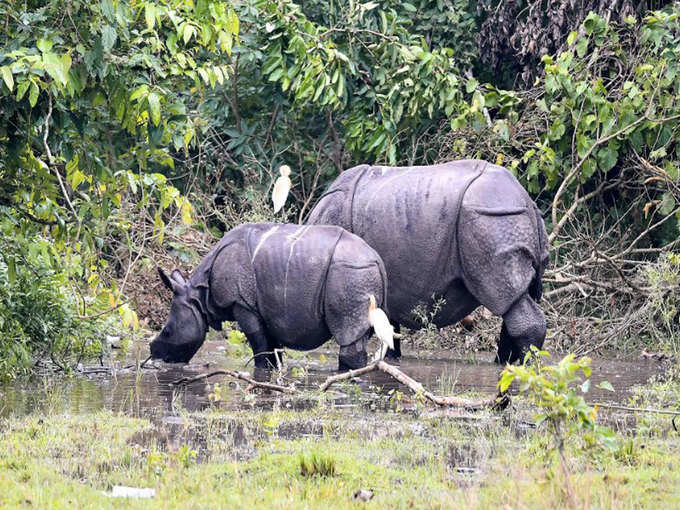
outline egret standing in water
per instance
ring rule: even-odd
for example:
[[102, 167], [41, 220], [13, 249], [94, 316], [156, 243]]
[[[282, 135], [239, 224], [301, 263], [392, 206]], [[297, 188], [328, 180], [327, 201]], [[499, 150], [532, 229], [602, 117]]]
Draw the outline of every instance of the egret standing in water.
[[292, 183], [290, 178], [291, 168], [287, 165], [282, 165], [279, 170], [280, 174], [281, 174], [277, 179], [274, 186], [272, 196], [275, 215], [283, 207], [287, 199], [288, 194], [292, 186]]
[[379, 340], [381, 345], [374, 357], [373, 361], [376, 362], [383, 359], [386, 353], [388, 348], [394, 349], [393, 336], [394, 332], [393, 328], [384, 312], [376, 306], [376, 301], [374, 295], [369, 295], [369, 311], [368, 315], [369, 319], [369, 324], [373, 327], [375, 335]]

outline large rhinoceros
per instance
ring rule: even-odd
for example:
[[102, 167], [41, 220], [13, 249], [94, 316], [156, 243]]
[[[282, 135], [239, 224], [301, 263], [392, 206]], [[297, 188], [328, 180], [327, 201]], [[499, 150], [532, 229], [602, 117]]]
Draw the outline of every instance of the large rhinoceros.
[[[535, 204], [513, 175], [504, 168], [478, 160], [462, 160], [431, 166], [397, 167], [360, 165], [343, 172], [323, 195], [307, 219], [307, 224], [331, 224], [340, 226], [358, 235], [380, 254], [385, 264], [389, 285], [388, 315], [393, 323], [418, 327], [412, 312], [417, 305], [426, 305], [431, 310], [435, 300], [445, 302], [433, 320], [440, 327], [457, 322], [481, 304], [504, 319], [498, 346], [497, 362], [513, 362], [522, 357], [529, 345], [542, 346], [546, 331], [545, 318], [536, 303], [541, 297], [543, 272], [549, 256], [544, 223]], [[401, 354], [395, 341], [396, 356]]]
[[176, 270], [169, 276], [159, 268], [161, 279], [173, 292], [170, 315], [164, 328], [150, 346], [152, 358], [175, 362], [188, 362], [204, 341], [209, 326], [220, 331], [223, 321], [237, 321], [252, 347], [257, 369], [275, 365], [274, 349], [284, 347], [300, 350], [309, 350], [320, 346], [332, 336], [340, 346], [339, 361], [341, 369], [363, 367], [367, 362], [366, 345], [371, 329], [369, 321], [369, 299], [372, 294], [378, 304], [384, 306], [386, 293], [386, 278], [384, 266], [378, 254], [357, 236], [335, 226], [306, 226], [268, 223], [264, 224], [244, 224], [228, 232], [193, 272], [188, 281]]

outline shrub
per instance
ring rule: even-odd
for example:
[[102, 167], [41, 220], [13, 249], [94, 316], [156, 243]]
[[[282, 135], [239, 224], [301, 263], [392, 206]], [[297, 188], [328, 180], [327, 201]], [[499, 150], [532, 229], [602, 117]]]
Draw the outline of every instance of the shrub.
[[15, 238], [0, 237], [0, 379], [5, 381], [29, 374], [40, 359], [49, 358], [63, 369], [68, 369], [67, 361], [74, 356], [77, 360], [98, 355], [103, 351], [103, 333], [104, 319], [90, 321], [81, 319], [77, 313], [74, 295], [66, 289], [66, 277], [64, 273], [54, 269], [49, 251], [49, 243], [37, 237], [30, 240]]
[[[583, 357], [576, 361], [573, 354], [567, 355], [555, 365], [544, 364], [542, 360], [551, 356], [548, 352], [539, 350], [533, 345], [521, 366], [507, 365], [501, 375], [498, 387], [504, 393], [515, 379], [519, 382], [521, 392], [527, 393], [534, 404], [543, 410], [537, 415], [537, 424], [546, 423], [555, 440], [555, 445], [562, 454], [566, 439], [572, 434], [579, 431], [586, 432], [600, 443], [610, 447], [614, 446], [613, 434], [609, 429], [596, 424], [596, 410], [587, 404], [582, 394], [586, 393], [590, 387], [590, 358]], [[598, 387], [614, 391], [611, 384], [603, 380]], [[587, 379], [577, 386], [582, 381], [582, 375]]]

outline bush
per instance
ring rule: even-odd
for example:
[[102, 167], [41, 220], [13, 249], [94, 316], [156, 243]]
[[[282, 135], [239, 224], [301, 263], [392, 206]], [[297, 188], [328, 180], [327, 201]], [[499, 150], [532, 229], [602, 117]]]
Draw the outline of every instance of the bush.
[[[518, 366], [507, 365], [502, 373], [499, 388], [501, 392], [507, 391], [511, 383], [516, 380], [520, 383], [520, 392], [526, 392], [533, 403], [542, 410], [537, 416], [537, 425], [546, 423], [558, 451], [562, 456], [567, 438], [580, 432], [588, 444], [597, 443], [613, 449], [615, 445], [613, 433], [607, 428], [596, 424], [596, 410], [588, 405], [583, 396], [589, 390], [591, 370], [589, 358], [585, 357], [576, 360], [574, 355], [570, 354], [554, 365], [544, 364], [542, 360], [551, 356], [548, 352], [539, 350], [532, 345], [531, 352], [527, 353], [523, 364]], [[598, 387], [613, 391], [611, 384], [603, 380]], [[580, 372], [586, 379], [582, 384]]]
[[54, 269], [50, 260], [49, 243], [39, 238], [28, 239], [0, 237], [0, 380], [5, 381], [30, 374], [35, 365], [43, 358], [49, 358], [62, 369], [68, 370], [68, 361], [72, 358], [78, 360], [99, 355], [104, 351], [102, 330], [104, 319], [90, 321], [81, 319], [76, 312], [76, 304], [73, 294], [66, 290], [66, 277], [64, 273]]

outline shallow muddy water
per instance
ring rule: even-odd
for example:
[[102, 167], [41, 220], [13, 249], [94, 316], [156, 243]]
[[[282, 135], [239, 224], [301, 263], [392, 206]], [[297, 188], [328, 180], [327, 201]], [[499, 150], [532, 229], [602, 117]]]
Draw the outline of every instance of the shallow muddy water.
[[[69, 378], [55, 377], [37, 382], [0, 386], [0, 416], [23, 415], [34, 412], [85, 413], [107, 410], [156, 419], [178, 415], [181, 410], [196, 411], [209, 407], [219, 397], [219, 407], [224, 410], [285, 408], [302, 409], [316, 406], [321, 398], [335, 409], [355, 412], [360, 409], [393, 408], [409, 410], [415, 405], [408, 390], [386, 374], [378, 372], [365, 375], [354, 385], [335, 386], [324, 397], [314, 391], [327, 377], [334, 374], [337, 367], [337, 357], [335, 352], [313, 352], [302, 358], [288, 358], [285, 385], [295, 381], [298, 389], [308, 390], [292, 396], [258, 394], [256, 399], [244, 391], [247, 384], [224, 376], [218, 376], [177, 389], [170, 384], [177, 379], [223, 368], [244, 370], [243, 362], [227, 358], [224, 352], [224, 341], [208, 341], [188, 365], [171, 365], [159, 364], [157, 369], [119, 370], [111, 374], [96, 373]], [[438, 395], [467, 393], [495, 395], [500, 368], [492, 362], [493, 353], [476, 353], [465, 359], [445, 359], [445, 351], [440, 357], [432, 356], [428, 359], [405, 357], [400, 361], [399, 368]], [[589, 402], [625, 403], [634, 385], [641, 384], [662, 371], [661, 362], [645, 359], [618, 359], [593, 357], [591, 389], [587, 397]], [[597, 383], [608, 380], [616, 388], [614, 393], [596, 388]], [[127, 366], [133, 361], [130, 355], [114, 361], [114, 366]], [[141, 346], [138, 357], [144, 358], [147, 351]]]

